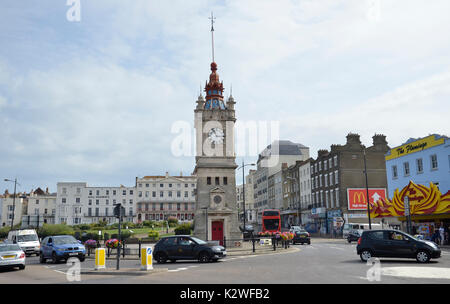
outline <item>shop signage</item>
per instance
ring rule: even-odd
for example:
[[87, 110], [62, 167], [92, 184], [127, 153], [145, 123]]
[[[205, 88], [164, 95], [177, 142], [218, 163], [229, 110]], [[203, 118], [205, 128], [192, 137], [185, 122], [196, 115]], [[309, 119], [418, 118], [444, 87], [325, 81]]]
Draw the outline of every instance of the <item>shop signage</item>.
[[[367, 210], [367, 190], [364, 188], [348, 188], [347, 191], [348, 206], [348, 210]], [[369, 200], [370, 206], [377, 202], [381, 199], [386, 199], [386, 188], [368, 188], [369, 196]]]
[[416, 152], [439, 145], [444, 143], [445, 139], [443, 138], [435, 139], [435, 135], [431, 135], [422, 139], [394, 148], [390, 150], [390, 154], [385, 156], [386, 161], [410, 154]]

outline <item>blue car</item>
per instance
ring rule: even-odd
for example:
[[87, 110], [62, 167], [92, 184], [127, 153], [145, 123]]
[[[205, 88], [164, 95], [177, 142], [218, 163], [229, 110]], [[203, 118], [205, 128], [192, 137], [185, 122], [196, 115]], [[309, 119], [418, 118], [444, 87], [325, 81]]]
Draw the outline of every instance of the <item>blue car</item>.
[[72, 257], [77, 257], [82, 263], [85, 259], [86, 249], [81, 243], [72, 236], [68, 235], [60, 235], [58, 236], [49, 236], [44, 239], [41, 244], [40, 251], [40, 263], [45, 263], [47, 259], [52, 259], [52, 263], [57, 263], [62, 260], [67, 260]]

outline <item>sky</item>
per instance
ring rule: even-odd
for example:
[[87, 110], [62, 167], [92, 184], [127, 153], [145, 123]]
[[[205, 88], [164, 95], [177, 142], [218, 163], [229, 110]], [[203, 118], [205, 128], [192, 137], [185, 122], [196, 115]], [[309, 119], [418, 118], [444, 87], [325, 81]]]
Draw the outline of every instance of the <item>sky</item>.
[[[309, 146], [311, 157], [316, 157], [318, 149], [330, 149], [331, 144], [345, 144], [347, 133], [359, 133], [363, 145], [370, 146], [374, 134], [384, 134], [391, 148], [400, 145], [410, 138], [424, 137], [435, 133], [450, 136], [450, 37], [449, 1], [389, 0], [252, 0], [240, 1], [72, 0], [0, 1], [0, 192], [13, 190], [13, 183], [2, 180], [18, 178], [18, 192], [39, 188], [55, 191], [57, 182], [82, 181], [91, 186], [134, 186], [135, 178], [150, 175], [190, 175], [195, 167], [195, 155], [174, 155], [173, 144], [178, 134], [173, 129], [177, 122], [188, 124], [194, 133], [194, 109], [201, 88], [209, 78], [211, 60], [211, 11], [216, 16], [214, 27], [215, 61], [228, 98], [232, 87], [237, 120], [246, 123], [279, 123], [279, 138]], [[236, 157], [237, 164], [255, 162], [258, 156], [248, 153]]]

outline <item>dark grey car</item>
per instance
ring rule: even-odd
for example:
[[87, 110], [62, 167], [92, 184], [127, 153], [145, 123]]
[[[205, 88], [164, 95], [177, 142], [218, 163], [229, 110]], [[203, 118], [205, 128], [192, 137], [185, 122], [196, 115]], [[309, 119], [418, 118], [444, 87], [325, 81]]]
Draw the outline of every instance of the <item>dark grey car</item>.
[[406, 258], [415, 258], [418, 262], [423, 263], [429, 262], [433, 258], [439, 258], [441, 255], [441, 250], [435, 243], [428, 241], [420, 240], [406, 233], [396, 230], [372, 230], [368, 231], [364, 231], [358, 241], [357, 249], [357, 253], [364, 262], [368, 261], [372, 257]]

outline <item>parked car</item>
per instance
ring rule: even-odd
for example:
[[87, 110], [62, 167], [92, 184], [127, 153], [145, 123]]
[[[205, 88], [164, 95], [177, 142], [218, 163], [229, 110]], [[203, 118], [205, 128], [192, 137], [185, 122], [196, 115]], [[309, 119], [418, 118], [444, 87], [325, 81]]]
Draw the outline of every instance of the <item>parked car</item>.
[[53, 263], [57, 263], [61, 260], [66, 260], [72, 257], [77, 257], [82, 263], [85, 259], [86, 249], [81, 243], [72, 236], [68, 235], [60, 235], [56, 236], [48, 236], [42, 241], [40, 253], [40, 262], [45, 263], [47, 259], [52, 259]]
[[164, 263], [168, 260], [174, 262], [177, 260], [197, 260], [200, 262], [216, 261], [222, 258], [226, 257], [226, 249], [222, 246], [211, 244], [197, 238], [185, 235], [179, 235], [177, 236], [164, 237], [156, 244], [153, 250], [153, 258], [158, 263]]
[[347, 239], [348, 243], [351, 243], [353, 241], [358, 241], [361, 236], [361, 232], [360, 232], [357, 230], [351, 230], [347, 235]]
[[294, 244], [298, 243], [305, 244], [303, 243], [311, 244], [310, 235], [306, 230], [302, 229], [298, 230], [295, 230], [293, 231], [294, 235], [294, 239], [293, 237], [292, 242]]
[[423, 263], [429, 262], [430, 258], [439, 258], [441, 255], [441, 250], [435, 243], [428, 241], [416, 239], [415, 237], [397, 230], [370, 230], [368, 231], [364, 231], [358, 241], [357, 249], [357, 253], [360, 257], [362, 261], [366, 262], [372, 257], [408, 258], [415, 258], [418, 262]]
[[18, 244], [2, 243], [0, 245], [0, 267], [19, 267], [19, 269], [25, 269], [25, 265], [26, 261], [25, 253]]
[[19, 230], [13, 230], [9, 231], [7, 239], [13, 243], [17, 243], [24, 252], [28, 256], [34, 254], [39, 255], [40, 249], [40, 245], [38, 237], [36, 230], [32, 229], [23, 229]]

